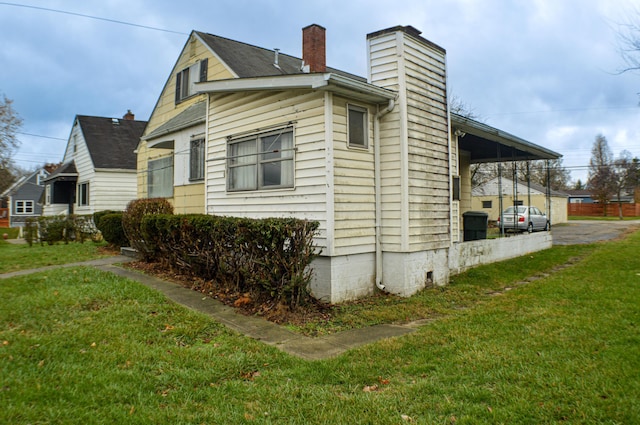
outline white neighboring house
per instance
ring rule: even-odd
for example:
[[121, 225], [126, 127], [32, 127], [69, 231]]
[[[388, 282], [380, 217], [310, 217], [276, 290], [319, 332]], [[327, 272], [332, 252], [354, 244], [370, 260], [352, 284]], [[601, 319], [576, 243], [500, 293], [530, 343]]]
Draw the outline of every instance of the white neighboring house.
[[146, 121], [136, 121], [134, 116], [129, 110], [122, 119], [79, 115], [75, 118], [61, 166], [45, 180], [45, 199], [43, 211], [44, 216], [74, 214], [84, 215], [104, 210], [124, 210], [128, 202], [136, 198], [137, 187], [136, 176], [136, 156], [134, 151], [146, 125]]

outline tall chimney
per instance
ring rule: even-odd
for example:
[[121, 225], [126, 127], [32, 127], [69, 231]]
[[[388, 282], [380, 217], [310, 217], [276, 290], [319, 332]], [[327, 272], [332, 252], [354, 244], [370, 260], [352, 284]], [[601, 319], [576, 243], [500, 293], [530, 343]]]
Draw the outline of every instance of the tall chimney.
[[304, 65], [309, 67], [309, 72], [326, 72], [326, 28], [316, 24], [311, 24], [303, 29], [303, 41], [302, 56]]
[[123, 119], [128, 120], [134, 120], [135, 118], [135, 116], [129, 109], [126, 114], [123, 117]]

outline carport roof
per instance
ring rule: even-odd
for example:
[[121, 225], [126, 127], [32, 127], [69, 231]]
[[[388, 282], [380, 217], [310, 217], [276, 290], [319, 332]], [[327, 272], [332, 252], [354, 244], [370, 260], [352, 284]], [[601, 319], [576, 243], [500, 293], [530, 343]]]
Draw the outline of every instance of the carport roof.
[[471, 163], [505, 162], [510, 161], [557, 159], [563, 155], [498, 129], [463, 116], [451, 112], [451, 125], [455, 135], [456, 131], [463, 133], [458, 137], [459, 149], [471, 152]]

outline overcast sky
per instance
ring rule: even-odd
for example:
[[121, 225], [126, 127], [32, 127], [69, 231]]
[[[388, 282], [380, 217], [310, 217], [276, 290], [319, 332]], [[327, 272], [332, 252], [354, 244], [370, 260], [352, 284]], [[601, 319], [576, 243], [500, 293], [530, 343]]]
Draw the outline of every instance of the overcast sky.
[[[598, 133], [605, 135], [615, 156], [625, 149], [640, 157], [640, 73], [618, 73], [625, 65], [618, 51], [619, 26], [635, 16], [640, 22], [640, 0], [417, 0], [413, 1], [343, 0], [302, 1], [196, 0], [90, 0], [82, 1], [31, 0], [0, 3], [0, 92], [14, 100], [14, 108], [25, 121], [18, 138], [23, 144], [14, 159], [25, 168], [61, 160], [75, 115], [122, 117], [129, 108], [139, 120], [147, 120], [191, 29], [207, 32], [301, 57], [301, 29], [314, 22], [327, 28], [327, 65], [366, 77], [366, 34], [396, 25], [411, 25], [422, 31], [422, 36], [446, 49], [450, 92], [465, 103], [485, 123], [563, 154], [564, 165], [572, 172], [572, 180], [586, 179], [591, 147]], [[37, 8], [54, 9], [68, 13], [58, 13]]]

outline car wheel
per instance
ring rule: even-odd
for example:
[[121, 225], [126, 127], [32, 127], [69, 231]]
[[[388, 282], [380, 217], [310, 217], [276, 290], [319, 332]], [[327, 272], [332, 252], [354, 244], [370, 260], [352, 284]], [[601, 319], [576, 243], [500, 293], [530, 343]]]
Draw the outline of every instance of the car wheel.
[[551, 227], [549, 222], [547, 220], [545, 227], [544, 231], [545, 229], [545, 231], [549, 231]]
[[532, 233], [533, 231], [533, 224], [531, 223], [529, 223], [527, 227], [527, 231], [528, 233]]

